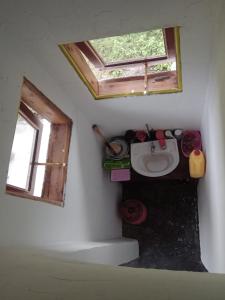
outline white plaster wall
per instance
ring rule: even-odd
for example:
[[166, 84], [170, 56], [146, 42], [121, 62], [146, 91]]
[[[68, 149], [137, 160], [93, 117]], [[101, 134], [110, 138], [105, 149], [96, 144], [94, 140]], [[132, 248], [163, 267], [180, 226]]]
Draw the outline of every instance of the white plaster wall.
[[[156, 128], [178, 127], [189, 128], [199, 128], [207, 83], [211, 43], [211, 31], [213, 20], [212, 7], [217, 5], [218, 0], [213, 1], [205, 0], [196, 1], [190, 0], [177, 0], [167, 1], [145, 0], [109, 1], [101, 0], [93, 1], [89, 0], [83, 1], [78, 0], [74, 1], [66, 0], [62, 2], [58, 0], [38, 1], [28, 1], [24, 0], [18, 1], [6, 0], [0, 12], [7, 25], [8, 35], [13, 35], [15, 40], [20, 41], [57, 81], [67, 92], [80, 109], [84, 112], [90, 122], [100, 124], [108, 135], [116, 134], [129, 128], [142, 128], [147, 122]], [[184, 93], [165, 95], [156, 95], [141, 97], [133, 97], [108, 100], [94, 101], [86, 87], [73, 70], [56, 45], [64, 42], [77, 41], [132, 32], [143, 31], [148, 29], [175, 25], [181, 25], [181, 43]]]
[[202, 135], [204, 143], [204, 149], [206, 153], [207, 165], [205, 178], [200, 183], [198, 194], [199, 196], [199, 212], [200, 232], [201, 254], [203, 263], [210, 272], [220, 272], [225, 273], [225, 259], [224, 255], [225, 247], [225, 222], [224, 218], [225, 204], [225, 187], [224, 183], [225, 177], [225, 92], [224, 82], [225, 78], [225, 24], [224, 18], [225, 6], [222, 0], [217, 12], [218, 23], [215, 27], [214, 50], [212, 54], [213, 57], [206, 100], [202, 122]]
[[[91, 124], [98, 123], [104, 128], [107, 134], [116, 134], [129, 128], [141, 128], [147, 121], [154, 127], [168, 127], [199, 128], [207, 88], [210, 56], [212, 45], [212, 30], [214, 19], [213, 9], [220, 1], [199, 0], [174, 0], [161, 2], [155, 0], [129, 1], [92, 1], [48, 0], [44, 1], [26, 0], [3, 0], [0, 4], [0, 82], [1, 86], [0, 117], [1, 158], [0, 177], [0, 242], [4, 244], [16, 243], [29, 244], [43, 244], [69, 240], [83, 240], [114, 238], [121, 234], [119, 220], [115, 214], [118, 188], [108, 182], [101, 170], [101, 158], [100, 147], [91, 130]], [[101, 101], [95, 101], [56, 46], [60, 43], [81, 40], [144, 30], [173, 25], [181, 25], [181, 43], [184, 93], [125, 98]], [[5, 195], [4, 190], [7, 168], [16, 120], [16, 112], [22, 75], [25, 75], [48, 96], [56, 102], [74, 121], [67, 189], [66, 205], [64, 209]], [[209, 246], [205, 242], [205, 249]], [[205, 118], [204, 124], [209, 121]], [[207, 127], [203, 125], [205, 132]], [[211, 159], [215, 159], [216, 153]]]
[[[102, 264], [112, 265], [116, 266], [131, 261], [135, 259], [139, 256], [139, 245], [137, 240], [125, 238], [116, 239], [106, 240], [99, 242], [92, 242], [78, 243], [73, 241], [60, 243], [57, 243], [53, 245], [49, 245], [40, 249], [37, 248], [29, 250], [33, 251], [37, 251], [43, 254], [51, 257], [55, 257], [67, 261], [76, 261], [93, 263]], [[26, 249], [17, 248], [20, 250], [24, 250]]]
[[[91, 125], [81, 111], [77, 110], [76, 106], [52, 77], [39, 64], [26, 48], [17, 40], [17, 36], [8, 35], [7, 29], [4, 25], [0, 27], [1, 42], [0, 53], [0, 142], [0, 155], [1, 159], [0, 174], [0, 245], [35, 245], [42, 246], [58, 242], [73, 241], [77, 243], [84, 241], [112, 239], [121, 237], [121, 224], [117, 212], [117, 202], [119, 198], [119, 189], [116, 184], [111, 184], [101, 168], [101, 147], [92, 131]], [[39, 88], [67, 114], [73, 119], [73, 125], [71, 145], [70, 149], [68, 177], [66, 191], [65, 207], [63, 208], [43, 203], [11, 196], [5, 194], [5, 183], [16, 121], [17, 110], [19, 102], [22, 79], [24, 75], [28, 78]], [[76, 99], [75, 93], [72, 99]]]

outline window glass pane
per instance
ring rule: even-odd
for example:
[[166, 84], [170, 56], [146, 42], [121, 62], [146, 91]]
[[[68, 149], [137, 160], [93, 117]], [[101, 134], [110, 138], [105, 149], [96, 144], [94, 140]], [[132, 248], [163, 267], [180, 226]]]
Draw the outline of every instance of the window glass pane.
[[24, 189], [28, 189], [29, 180], [29, 176], [31, 167], [30, 163], [32, 159], [35, 141], [36, 133], [37, 133], [36, 129], [31, 126], [20, 114], [17, 121], [13, 144], [11, 154], [10, 160], [7, 180], [7, 184], [9, 184]]
[[112, 79], [122, 78], [126, 77], [139, 76], [144, 76], [145, 72], [144, 67], [145, 67], [143, 63], [138, 64], [134, 65], [129, 65], [118, 68], [112, 68], [98, 69], [83, 55], [87, 63], [91, 69], [98, 81]]
[[96, 76], [99, 81], [104, 80], [114, 79], [121, 78], [139, 76], [144, 76], [145, 72], [144, 64], [140, 64], [138, 65], [130, 65], [125, 67], [119, 68], [110, 69], [106, 69], [100, 72], [99, 73], [97, 69]]
[[167, 71], [171, 71], [176, 70], [176, 63], [172, 62], [169, 62], [165, 63], [161, 63], [149, 66], [148, 69], [148, 74], [151, 73], [155, 73]]
[[[39, 153], [38, 162], [43, 163], [45, 163], [47, 159], [48, 147], [49, 144], [50, 128], [51, 123], [44, 119], [39, 120], [41, 121], [43, 126], [41, 140], [40, 149]], [[34, 188], [34, 196], [36, 196], [41, 197], [42, 195], [43, 184], [45, 175], [45, 171], [46, 167], [44, 166], [38, 166], [34, 168], [36, 169], [36, 171], [35, 175], [36, 173]]]
[[35, 166], [36, 172], [35, 186], [34, 191], [34, 196], [41, 197], [42, 195], [43, 185], [45, 174], [46, 166], [42, 165], [37, 165], [39, 166]]
[[104, 61], [106, 64], [115, 63], [120, 61], [135, 60], [142, 59], [159, 56], [166, 55], [166, 51], [164, 42], [163, 29], [158, 29], [145, 32], [128, 34], [120, 36], [110, 37], [99, 39], [91, 40], [89, 41], [96, 51]]
[[45, 119], [42, 119], [40, 120], [43, 126], [41, 140], [40, 149], [39, 153], [38, 162], [46, 162], [48, 149], [49, 141], [50, 131], [50, 127], [51, 123]]

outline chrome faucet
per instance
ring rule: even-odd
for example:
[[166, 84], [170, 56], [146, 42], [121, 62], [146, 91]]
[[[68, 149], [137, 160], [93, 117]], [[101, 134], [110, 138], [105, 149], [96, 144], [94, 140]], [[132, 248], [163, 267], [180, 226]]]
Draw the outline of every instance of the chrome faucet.
[[151, 153], [154, 153], [155, 151], [155, 146], [153, 140], [151, 143]]

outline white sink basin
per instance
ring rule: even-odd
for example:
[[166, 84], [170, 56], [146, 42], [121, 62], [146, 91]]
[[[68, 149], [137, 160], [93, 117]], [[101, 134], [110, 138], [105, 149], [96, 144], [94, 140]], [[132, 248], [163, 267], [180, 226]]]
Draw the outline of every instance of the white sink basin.
[[161, 149], [158, 141], [152, 141], [148, 142], [131, 144], [131, 164], [134, 170], [138, 173], [145, 176], [152, 177], [158, 177], [163, 176], [172, 172], [177, 166], [179, 162], [179, 155], [177, 143], [177, 139], [166, 139], [166, 149]]

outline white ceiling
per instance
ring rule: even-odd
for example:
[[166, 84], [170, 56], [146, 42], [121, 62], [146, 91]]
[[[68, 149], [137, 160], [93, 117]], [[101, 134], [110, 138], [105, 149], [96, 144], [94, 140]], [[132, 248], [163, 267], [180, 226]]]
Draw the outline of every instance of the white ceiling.
[[[0, 2], [0, 26], [1, 42], [15, 45], [15, 55], [20, 55], [27, 52], [46, 70], [65, 93], [75, 103], [76, 107], [84, 112], [91, 122], [101, 124], [111, 134], [130, 128], [141, 127], [148, 122], [154, 127], [199, 127], [202, 110], [207, 86], [212, 47], [211, 43], [212, 27], [215, 21], [213, 12], [217, 1], [202, 0], [181, 0], [161, 1], [155, 0], [135, 1], [77, 0], [27, 1], [23, 0], [17, 1], [8, 0]], [[141, 31], [154, 28], [181, 25], [181, 42], [184, 92], [177, 94], [122, 98], [107, 100], [94, 101], [88, 90], [81, 81], [60, 51], [57, 45], [61, 43], [121, 34], [124, 33]], [[16, 50], [20, 48], [20, 54]]]

